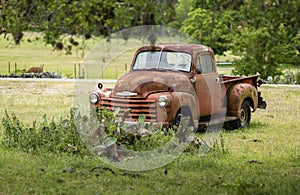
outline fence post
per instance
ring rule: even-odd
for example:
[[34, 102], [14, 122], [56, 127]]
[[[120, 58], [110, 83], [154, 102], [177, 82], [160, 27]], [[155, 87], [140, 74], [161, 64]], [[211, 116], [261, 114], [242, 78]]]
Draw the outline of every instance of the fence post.
[[78, 77], [80, 80], [81, 75], [80, 62], [78, 65], [78, 70], [79, 74]]
[[10, 62], [10, 60], [8, 63], [8, 72], [10, 76], [11, 72]]
[[15, 73], [17, 73], [17, 63], [15, 61]]
[[76, 64], [74, 64], [74, 79], [76, 79]]
[[82, 70], [83, 74], [82, 79], [84, 79], [85, 73], [84, 63], [82, 66]]

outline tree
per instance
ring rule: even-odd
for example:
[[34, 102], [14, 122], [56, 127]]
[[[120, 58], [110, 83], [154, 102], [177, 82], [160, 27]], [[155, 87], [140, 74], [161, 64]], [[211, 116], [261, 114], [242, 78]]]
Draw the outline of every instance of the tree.
[[[76, 36], [81, 36], [85, 39], [89, 39], [93, 36], [102, 36], [106, 37], [116, 31], [133, 26], [143, 25], [165, 24], [173, 20], [175, 0], [164, 0], [166, 1], [156, 0], [147, 1], [139, 0], [82, 0], [78, 1], [64, 0], [52, 0], [48, 1], [36, 0], [3, 0], [0, 6], [0, 21], [1, 29], [0, 33], [5, 35], [12, 32], [15, 44], [19, 44], [23, 36], [23, 31], [35, 31], [43, 33], [43, 39], [46, 44], [50, 44], [55, 48], [59, 50], [67, 47], [78, 46], [78, 42], [73, 38]], [[63, 44], [62, 40], [65, 34], [72, 36], [67, 45]]]
[[184, 20], [186, 20], [188, 17], [188, 13], [192, 10], [192, 6], [191, 6], [194, 0], [178, 0], [178, 1], [175, 5], [175, 17], [174, 21], [169, 24], [169, 26], [176, 29], [180, 29]]
[[219, 13], [215, 13], [212, 11], [201, 8], [197, 8], [189, 13], [187, 19], [183, 23], [181, 29], [184, 33], [186, 33], [196, 40], [197, 40], [202, 44], [207, 45], [213, 48], [214, 52], [217, 54], [222, 54], [229, 49], [229, 45], [230, 41], [229, 40], [231, 32], [233, 19], [231, 15], [231, 10], [225, 12]]
[[231, 0], [218, 1], [210, 0], [193, 0], [193, 7], [186, 20], [184, 21], [181, 29], [186, 33], [202, 43], [210, 46], [214, 49], [216, 54], [222, 54], [225, 50], [230, 50], [235, 54], [242, 58], [234, 61], [236, 74], [245, 75], [260, 73], [263, 78], [280, 74], [281, 67], [288, 66], [299, 63], [299, 53], [296, 48], [300, 48], [299, 40], [300, 18], [300, 1], [294, 0], [255, 0], [247, 1], [239, 0], [235, 1]]
[[239, 12], [239, 16], [235, 18], [238, 28], [236, 28], [235, 37], [232, 42], [232, 51], [236, 54], [241, 56], [241, 59], [235, 61], [235, 69], [237, 74], [249, 75], [250, 74], [260, 73], [262, 78], [266, 78], [269, 76], [275, 76], [276, 74], [280, 74], [281, 67], [294, 64], [297, 57], [297, 53], [295, 46], [297, 43], [297, 34], [300, 27], [300, 6], [299, 1], [278, 1], [274, 0], [266, 1], [262, 1], [256, 0], [242, 6]]
[[[258, 29], [250, 28], [240, 28], [240, 34], [235, 36], [238, 37], [233, 40], [232, 46], [234, 53], [242, 58], [234, 61], [235, 69], [235, 74], [248, 75], [259, 73], [263, 78], [267, 78], [269, 76], [274, 76], [280, 73], [278, 69], [278, 64], [273, 62], [277, 61], [276, 57], [272, 53], [272, 51], [266, 51], [266, 45], [265, 40], [271, 39], [271, 35], [268, 31], [266, 27], [263, 27]], [[277, 50], [278, 48], [274, 49]]]

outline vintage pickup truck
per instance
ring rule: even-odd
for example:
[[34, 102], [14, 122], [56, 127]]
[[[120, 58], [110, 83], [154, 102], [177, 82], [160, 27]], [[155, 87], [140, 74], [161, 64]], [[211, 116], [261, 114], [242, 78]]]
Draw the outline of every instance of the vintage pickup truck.
[[[211, 48], [203, 45], [191, 44], [158, 44], [154, 46], [144, 46], [138, 49], [135, 54], [132, 63], [130, 71], [118, 79], [114, 88], [104, 88], [100, 82], [98, 90], [90, 94], [89, 98], [91, 107], [110, 110], [121, 109], [121, 114], [126, 110], [131, 112], [126, 116], [125, 122], [132, 123], [136, 123], [142, 113], [145, 117], [145, 122], [154, 123], [159, 123], [165, 125], [179, 125], [182, 116], [191, 116], [190, 124], [194, 126], [214, 124], [221, 121], [231, 125], [235, 128], [240, 127], [244, 128], [250, 125], [251, 113], [258, 108], [266, 109], [266, 103], [263, 99], [258, 91], [261, 82], [257, 81], [259, 75], [244, 77], [226, 76], [218, 74], [214, 54]], [[219, 120], [223, 116], [224, 120]]]

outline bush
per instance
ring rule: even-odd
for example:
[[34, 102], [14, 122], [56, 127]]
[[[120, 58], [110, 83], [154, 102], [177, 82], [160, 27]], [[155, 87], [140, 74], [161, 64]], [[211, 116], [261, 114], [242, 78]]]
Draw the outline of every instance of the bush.
[[[176, 141], [173, 144], [181, 142], [188, 138], [192, 132], [191, 128], [183, 125], [175, 128], [164, 128], [153, 125], [145, 124], [145, 115], [140, 115], [137, 125], [129, 127], [124, 124], [124, 117], [117, 117], [119, 110], [112, 112], [105, 110], [100, 111], [96, 110], [89, 117], [81, 115], [78, 109], [72, 108], [68, 119], [60, 119], [57, 123], [53, 120], [49, 122], [45, 114], [39, 123], [35, 121], [30, 127], [25, 127], [23, 123], [13, 114], [9, 115], [6, 110], [2, 123], [4, 128], [2, 141], [3, 145], [9, 148], [16, 148], [22, 151], [35, 154], [42, 152], [63, 153], [77, 154], [82, 156], [94, 153], [100, 156], [104, 156], [115, 159], [119, 156], [119, 152], [117, 148], [121, 147], [131, 151], [147, 151], [155, 149], [165, 145], [174, 137]], [[194, 151], [192, 148], [200, 144], [192, 143], [186, 151]]]
[[2, 124], [4, 128], [3, 132], [4, 136], [2, 143], [7, 147], [12, 148], [16, 148], [24, 152], [37, 153], [40, 151], [59, 153], [63, 152], [66, 153], [72, 153], [84, 155], [89, 153], [89, 152], [80, 138], [80, 136], [76, 129], [75, 120], [76, 120], [75, 115], [74, 109], [71, 109], [70, 118], [56, 122], [53, 120], [49, 122], [45, 114], [39, 124], [35, 120], [31, 127], [25, 127], [21, 121], [13, 114], [10, 116], [6, 111], [4, 116], [2, 120]]
[[[277, 75], [273, 78], [275, 79], [269, 79], [273, 81], [269, 83], [280, 84], [296, 84], [298, 83], [297, 79], [299, 72], [298, 74], [294, 74], [294, 73], [290, 71], [287, 71], [281, 75]], [[299, 81], [299, 78], [298, 79]]]
[[[2, 124], [4, 128], [3, 133], [4, 136], [2, 141], [3, 145], [9, 148], [16, 148], [22, 151], [32, 153], [46, 152], [63, 153], [69, 153], [83, 155], [91, 155], [91, 151], [85, 145], [91, 145], [92, 136], [94, 136], [99, 127], [103, 127], [105, 134], [97, 137], [96, 143], [108, 147], [115, 143], [119, 146], [125, 147], [132, 150], [149, 150], [160, 146], [168, 142], [173, 135], [173, 130], [169, 129], [165, 129], [161, 131], [156, 129], [151, 129], [151, 132], [145, 129], [144, 117], [141, 115], [137, 126], [125, 131], [126, 126], [122, 123], [121, 127], [116, 115], [118, 113], [113, 113], [106, 110], [96, 112], [94, 116], [96, 115], [97, 119], [96, 125], [91, 123], [92, 120], [86, 116], [81, 116], [77, 109], [72, 108], [70, 111], [70, 117], [67, 119], [61, 119], [57, 122], [48, 120], [45, 114], [39, 123], [35, 121], [33, 123], [30, 127], [25, 127], [23, 123], [13, 114], [9, 115], [6, 110], [5, 115], [2, 120]], [[142, 135], [137, 131], [147, 131], [147, 136]]]
[[299, 71], [296, 75], [296, 84], [300, 84], [300, 73]]
[[94, 130], [90, 130], [91, 134], [84, 137], [93, 137], [97, 136], [98, 140], [88, 144], [92, 145], [99, 144], [108, 147], [115, 143], [119, 146], [121, 146], [130, 150], [139, 151], [150, 150], [158, 147], [163, 145], [168, 142], [175, 133], [175, 130], [156, 126], [147, 125], [145, 122], [145, 117], [142, 113], [137, 121], [137, 125], [129, 127], [124, 123], [124, 117], [117, 117], [120, 110], [117, 109], [115, 112], [111, 112], [105, 109], [99, 111], [97, 110], [93, 112], [93, 115], [96, 116], [96, 120], [100, 122], [95, 125]]

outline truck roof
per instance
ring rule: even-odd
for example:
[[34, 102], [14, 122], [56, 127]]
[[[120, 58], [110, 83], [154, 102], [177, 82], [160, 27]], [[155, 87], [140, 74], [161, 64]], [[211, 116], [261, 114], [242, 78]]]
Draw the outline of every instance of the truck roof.
[[159, 43], [152, 46], [143, 46], [139, 48], [137, 52], [143, 51], [156, 50], [165, 50], [183, 52], [192, 54], [197, 53], [200, 51], [209, 51], [213, 53], [212, 49], [209, 47], [203, 45], [197, 44], [179, 43]]

